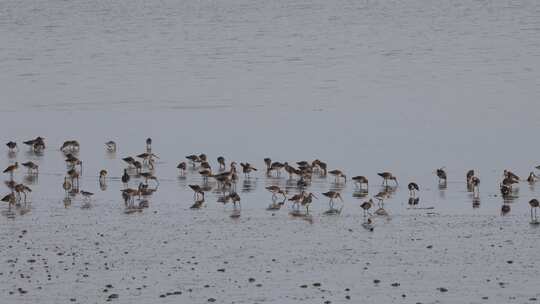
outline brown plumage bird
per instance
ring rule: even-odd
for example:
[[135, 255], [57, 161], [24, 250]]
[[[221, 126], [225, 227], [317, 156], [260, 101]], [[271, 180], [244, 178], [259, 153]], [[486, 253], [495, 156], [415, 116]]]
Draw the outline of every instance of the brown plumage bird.
[[4, 169], [3, 173], [9, 173], [12, 180], [13, 178], [14, 173], [18, 168], [18, 162], [15, 162], [15, 164], [9, 166], [5, 169]]
[[396, 177], [391, 174], [393, 173], [387, 172], [383, 172], [381, 173], [377, 173], [379, 176], [383, 178], [383, 180], [382, 184], [388, 186], [388, 180], [393, 180], [396, 185], [398, 185], [398, 182]]
[[527, 182], [529, 182], [531, 184], [536, 182], [538, 178], [538, 176], [536, 176], [534, 172], [530, 172], [529, 177], [528, 175]]
[[335, 176], [335, 181], [338, 182], [339, 180], [339, 178], [343, 178], [346, 183], [347, 178], [343, 171], [337, 169], [327, 172], [330, 174], [334, 176]]
[[366, 189], [370, 188], [369, 187], [369, 185], [368, 178], [364, 176], [355, 176], [351, 178], [355, 184], [358, 188], [358, 189], [363, 190], [362, 185], [366, 185]]
[[340, 193], [335, 191], [329, 191], [321, 194], [331, 199], [329, 201], [329, 205], [332, 210], [334, 206], [334, 199], [338, 198], [343, 202], [344, 202], [342, 197]]
[[180, 174], [183, 175], [184, 175], [187, 168], [186, 162], [181, 162], [177, 165], [177, 169], [181, 170], [180, 171]]
[[373, 205], [373, 201], [371, 198], [370, 200], [363, 203], [359, 206], [363, 209], [364, 215], [363, 213], [364, 218], [366, 217], [369, 212], [369, 210]]
[[39, 166], [31, 161], [30, 161], [20, 164], [28, 169], [28, 174], [38, 174], [39, 172]]

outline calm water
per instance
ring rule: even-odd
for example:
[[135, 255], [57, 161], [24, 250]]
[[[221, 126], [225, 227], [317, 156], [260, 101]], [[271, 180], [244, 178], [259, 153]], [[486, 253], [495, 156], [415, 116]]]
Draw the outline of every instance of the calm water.
[[[498, 185], [505, 167], [524, 177], [540, 162], [538, 132], [540, 125], [540, 4], [536, 1], [8, 1], [0, 0], [0, 139], [21, 141], [44, 135], [49, 147], [42, 157], [27, 153], [24, 146], [15, 158], [0, 157], [1, 165], [32, 160], [40, 164], [40, 177], [33, 185], [31, 212], [0, 220], [0, 246], [0, 292], [12, 302], [29, 303], [38, 299], [53, 304], [75, 298], [79, 302], [101, 302], [112, 292], [120, 294], [119, 302], [181, 301], [200, 303], [213, 296], [220, 303], [284, 303], [345, 302], [345, 287], [352, 299], [383, 303], [480, 302], [486, 295], [492, 301], [522, 303], [539, 296], [535, 282], [540, 265], [536, 262], [538, 230], [528, 224], [528, 199], [540, 196], [539, 189], [522, 182], [509, 215], [501, 218]], [[208, 194], [206, 209], [195, 213], [188, 210], [192, 195], [186, 184], [202, 182], [195, 172], [179, 180], [175, 167], [187, 154], [207, 152], [214, 167], [217, 155], [263, 168], [262, 158], [291, 162], [319, 158], [351, 175], [366, 175], [371, 179], [370, 196], [380, 190], [377, 172], [389, 170], [397, 175], [401, 185], [386, 205], [392, 220], [377, 219], [374, 234], [361, 229], [362, 213], [351, 182], [344, 187], [345, 207], [342, 217], [325, 217], [326, 200], [321, 198], [313, 203], [314, 224], [288, 217], [286, 209], [272, 214], [264, 210], [271, 198], [263, 187], [269, 184], [289, 185], [286, 179], [267, 179], [261, 172], [238, 184], [243, 206], [240, 220], [229, 219], [231, 211], [216, 203], [216, 193]], [[123, 157], [143, 153], [145, 137], [154, 138], [154, 151], [161, 157], [155, 170], [162, 183], [144, 213], [126, 216], [119, 192]], [[61, 185], [65, 168], [62, 154], [55, 150], [64, 140], [73, 138], [81, 141], [84, 170], [81, 189], [95, 192], [91, 210], [82, 210], [79, 196], [65, 209]], [[467, 169], [476, 169], [481, 179], [479, 208], [474, 208], [463, 181]], [[408, 210], [406, 185], [410, 180], [420, 183], [420, 208], [431, 207], [435, 209]], [[438, 189], [433, 169], [446, 166], [450, 181], [446, 190]], [[317, 194], [339, 186], [330, 179], [317, 179], [309, 190]], [[110, 173], [107, 190], [99, 190], [96, 173], [105, 167]], [[111, 138], [120, 144], [116, 156], [106, 155], [103, 143]], [[160, 294], [181, 289], [183, 298], [159, 298]], [[297, 287], [322, 281], [322, 291]], [[437, 287], [449, 288], [442, 299]], [[108, 282], [116, 289], [102, 292]], [[374, 279], [382, 280], [381, 287], [371, 284]], [[388, 291], [394, 281], [402, 286]], [[22, 169], [15, 179], [25, 180]], [[29, 291], [22, 296], [17, 287]]]

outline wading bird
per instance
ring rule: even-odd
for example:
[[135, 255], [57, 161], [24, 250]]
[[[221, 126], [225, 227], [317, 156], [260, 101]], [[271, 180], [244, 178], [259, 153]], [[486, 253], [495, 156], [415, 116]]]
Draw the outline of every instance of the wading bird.
[[383, 178], [382, 186], [383, 185], [389, 186], [388, 185], [388, 180], [393, 180], [396, 186], [398, 185], [398, 182], [396, 177], [391, 174], [393, 173], [387, 172], [383, 172], [381, 173], [377, 173], [379, 176]]

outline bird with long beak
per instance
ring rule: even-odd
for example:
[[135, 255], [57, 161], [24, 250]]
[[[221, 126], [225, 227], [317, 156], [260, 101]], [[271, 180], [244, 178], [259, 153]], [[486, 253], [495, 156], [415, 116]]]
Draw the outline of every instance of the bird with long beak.
[[338, 198], [343, 202], [345, 202], [344, 201], [340, 193], [335, 191], [329, 191], [321, 194], [331, 199], [329, 201], [329, 203], [330, 209], [334, 209], [334, 200]]

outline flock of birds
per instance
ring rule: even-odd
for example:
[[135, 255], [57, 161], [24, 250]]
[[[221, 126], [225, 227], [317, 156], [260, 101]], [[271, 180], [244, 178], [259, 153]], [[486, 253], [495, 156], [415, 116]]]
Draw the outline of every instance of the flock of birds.
[[[272, 202], [266, 210], [279, 210], [288, 202], [292, 203], [290, 215], [310, 218], [309, 208], [314, 199], [319, 199], [315, 194], [307, 190], [314, 176], [325, 177], [329, 175], [334, 176], [336, 184], [347, 183], [347, 176], [344, 171], [339, 169], [329, 170], [326, 163], [317, 159], [313, 161], [300, 161], [292, 165], [287, 162], [277, 162], [265, 157], [266, 175], [280, 177], [283, 171], [289, 175], [289, 180], [295, 180], [298, 191], [290, 197], [288, 191], [276, 185], [270, 185], [265, 188], [271, 193]], [[239, 178], [239, 170], [236, 162], [232, 161], [227, 165], [225, 158], [221, 156], [217, 158], [218, 169], [214, 171], [205, 154], [186, 156], [186, 161], [180, 162], [177, 166], [180, 176], [185, 176], [188, 169], [199, 174], [202, 178], [202, 184], [189, 184], [194, 193], [191, 209], [199, 209], [205, 204], [205, 193], [212, 188], [209, 184], [210, 179], [215, 180], [216, 190], [219, 194], [218, 202], [225, 204], [232, 203], [234, 212], [231, 217], [240, 217], [241, 197], [236, 191], [236, 185]], [[152, 152], [152, 138], [147, 138], [145, 144], [145, 152], [137, 155], [121, 158], [126, 165], [121, 178], [123, 185], [121, 192], [128, 213], [140, 211], [149, 206], [148, 197], [158, 190], [159, 181], [155, 174], [155, 162], [159, 157]], [[83, 207], [89, 207], [93, 192], [79, 190], [79, 181], [83, 171], [83, 162], [79, 159], [80, 145], [77, 140], [68, 140], [61, 145], [60, 150], [65, 155], [66, 171], [62, 186], [65, 192], [64, 204], [71, 204], [71, 197], [80, 194], [83, 198]], [[387, 215], [384, 205], [384, 200], [388, 199], [398, 186], [398, 179], [390, 172], [382, 172], [377, 174], [382, 178], [383, 190], [359, 205], [363, 210], [364, 221], [363, 226], [373, 231], [372, 220], [373, 215], [383, 216]], [[28, 204], [27, 195], [32, 191], [30, 186], [14, 181], [14, 172], [19, 169], [19, 163], [15, 162], [7, 167], [2, 173], [9, 174], [10, 179], [4, 183], [11, 191], [0, 200], [8, 204], [8, 211], [13, 206], [24, 207]], [[520, 182], [520, 177], [508, 170], [504, 170], [502, 180], [499, 186], [503, 198], [511, 197], [514, 190], [513, 185]], [[329, 199], [329, 208], [324, 214], [340, 214], [344, 205], [336, 206], [336, 201], [344, 201], [339, 190], [332, 190], [320, 194]], [[473, 201], [479, 201], [479, 190], [480, 180], [473, 169], [466, 173], [466, 186], [473, 195]], [[369, 179], [364, 176], [355, 176], [349, 179], [354, 183], [358, 197], [367, 197], [369, 190]], [[28, 146], [31, 152], [40, 155], [46, 149], [44, 137], [37, 138], [22, 142]], [[409, 192], [409, 205], [417, 205], [419, 200], [416, 193], [421, 190], [417, 183], [411, 182], [407, 185]], [[537, 211], [540, 205], [538, 199], [531, 199], [529, 203], [531, 210], [531, 224], [538, 224]], [[39, 165], [31, 161], [20, 164], [27, 169], [28, 177], [36, 177], [39, 173]], [[446, 188], [447, 178], [445, 168], [440, 168], [435, 171], [440, 188]], [[248, 179], [253, 172], [258, 170], [248, 162], [240, 164], [242, 174]], [[101, 190], [106, 189], [108, 171], [104, 169], [97, 174]], [[16, 142], [11, 141], [6, 144], [10, 158], [14, 157], [19, 149]], [[105, 149], [110, 153], [116, 153], [117, 145], [113, 140], [105, 143]], [[539, 178], [534, 172], [530, 172], [526, 182], [535, 183]], [[509, 213], [510, 207], [505, 203], [500, 210], [502, 214]], [[135, 181], [136, 187], [129, 187]], [[378, 208], [372, 213], [371, 208]], [[540, 170], [540, 165], [535, 168]]]

